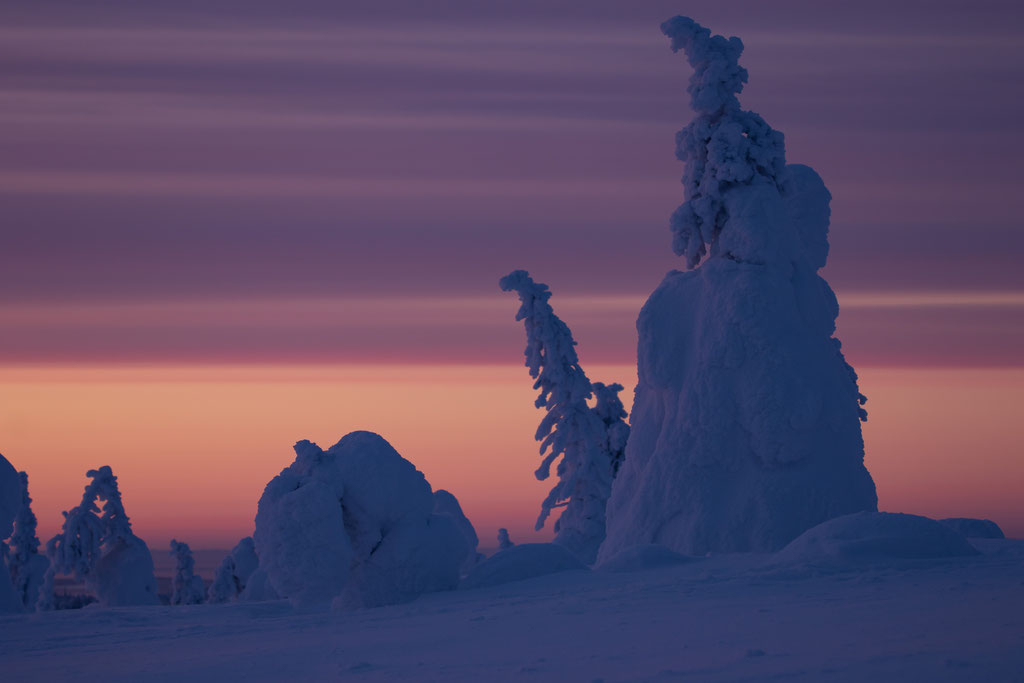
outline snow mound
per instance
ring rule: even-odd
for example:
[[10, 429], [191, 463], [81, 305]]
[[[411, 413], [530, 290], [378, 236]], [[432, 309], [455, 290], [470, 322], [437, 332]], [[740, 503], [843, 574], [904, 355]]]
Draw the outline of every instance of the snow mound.
[[530, 543], [515, 545], [500, 551], [481, 562], [459, 586], [464, 589], [472, 589], [498, 585], [564, 571], [589, 569], [575, 555], [560, 544], [546, 543]]
[[154, 572], [154, 566], [150, 550], [142, 539], [134, 535], [118, 539], [105, 549], [97, 564], [95, 572], [86, 577], [86, 584], [96, 595], [100, 603], [106, 606], [153, 605], [160, 604]]
[[694, 558], [679, 554], [662, 545], [648, 544], [627, 548], [597, 566], [597, 570], [613, 572], [630, 572], [674, 566], [692, 561]]
[[460, 567], [468, 555], [468, 542], [450, 514], [434, 514], [435, 498], [424, 476], [379, 435], [368, 432], [352, 432], [326, 451], [306, 440], [295, 444], [296, 460], [268, 484], [259, 502], [253, 539], [260, 565], [276, 594], [298, 603], [326, 602], [338, 598], [337, 605], [350, 607], [389, 604], [411, 600], [421, 593], [454, 588], [458, 584]]
[[902, 559], [927, 559], [979, 555], [978, 551], [958, 532], [937, 521], [925, 517], [903, 513], [861, 512], [832, 519], [807, 531], [784, 548], [776, 557], [785, 563], [856, 562]]
[[269, 579], [266, 571], [261, 568], [257, 568], [249, 577], [244, 589], [239, 596], [239, 600], [251, 602], [271, 601], [281, 599], [281, 597], [274, 588]]
[[479, 540], [472, 523], [465, 515], [456, 497], [446, 490], [441, 489], [434, 491], [434, 515], [449, 515], [467, 543], [467, 552], [461, 567], [461, 571], [463, 575], [467, 574], [482, 557], [477, 551]]
[[952, 529], [969, 538], [1002, 539], [1006, 537], [998, 524], [993, 521], [985, 519], [965, 518], [946, 518], [939, 521]]
[[741, 110], [737, 97], [747, 76], [737, 61], [743, 46], [739, 39], [716, 36], [683, 16], [662, 25], [675, 50], [684, 49], [695, 71], [689, 88], [696, 117], [678, 136], [677, 156], [686, 163], [684, 182], [686, 200], [672, 219], [676, 250], [692, 270], [670, 272], [648, 299], [638, 318], [638, 380], [626, 453], [607, 504], [607, 537], [599, 552], [599, 563], [636, 544], [657, 543], [681, 553], [776, 551], [811, 527], [838, 516], [877, 509], [876, 488], [865, 466], [860, 421], [866, 418], [855, 372], [845, 360], [834, 334], [839, 308], [835, 294], [818, 272], [827, 258], [831, 195], [817, 173], [809, 167], [785, 163], [783, 138], [754, 113]]

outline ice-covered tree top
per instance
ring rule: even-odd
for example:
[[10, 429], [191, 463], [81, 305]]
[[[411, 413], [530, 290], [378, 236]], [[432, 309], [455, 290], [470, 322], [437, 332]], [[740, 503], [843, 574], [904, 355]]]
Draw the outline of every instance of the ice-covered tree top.
[[692, 108], [698, 115], [677, 134], [676, 156], [686, 164], [683, 180], [685, 201], [672, 215], [673, 248], [676, 254], [684, 257], [688, 268], [696, 267], [715, 245], [719, 233], [728, 217], [725, 209], [724, 194], [731, 186], [770, 183], [777, 185], [785, 164], [784, 136], [769, 126], [758, 114], [741, 109], [737, 95], [741, 92], [748, 77], [747, 71], [737, 63], [744, 46], [738, 37], [712, 36], [710, 31], [687, 17], [677, 16], [663, 23], [661, 29], [670, 38], [673, 51], [684, 50], [694, 71], [688, 87]]

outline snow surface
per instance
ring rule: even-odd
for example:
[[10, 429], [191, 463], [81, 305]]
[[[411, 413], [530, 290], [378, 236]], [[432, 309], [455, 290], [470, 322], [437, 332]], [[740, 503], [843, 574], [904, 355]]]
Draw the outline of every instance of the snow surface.
[[471, 589], [498, 585], [564, 571], [590, 571], [577, 556], [560, 544], [550, 543], [530, 543], [513, 545], [498, 552], [484, 560], [460, 584], [460, 589]]
[[599, 563], [633, 545], [657, 542], [683, 554], [777, 550], [804, 531], [829, 518], [878, 507], [874, 484], [865, 467], [860, 421], [866, 418], [855, 374], [845, 360], [834, 336], [838, 305], [830, 286], [816, 273], [826, 261], [830, 195], [820, 178], [809, 166], [785, 165], [782, 137], [755, 114], [741, 110], [737, 98], [747, 73], [735, 62], [743, 48], [739, 40], [716, 36], [683, 16], [662, 25], [674, 48], [685, 50], [695, 70], [689, 87], [697, 117], [679, 135], [679, 157], [686, 162], [686, 201], [673, 219], [677, 252], [686, 255], [690, 272], [671, 271], [645, 303], [638, 320], [638, 379], [626, 454], [607, 505], [607, 537], [599, 552]]
[[679, 554], [663, 546], [655, 544], [647, 544], [624, 549], [623, 551], [601, 563], [596, 568], [603, 571], [620, 572], [628, 572], [672, 566], [685, 563], [694, 559], [694, 558]]
[[771, 569], [771, 556], [727, 555], [699, 558], [678, 566], [627, 573], [568, 571], [488, 588], [430, 594], [408, 604], [344, 612], [294, 609], [288, 602], [86, 609], [0, 617], [0, 659], [5, 683], [36, 681], [169, 682], [319, 680], [369, 681], [741, 681], [1020, 681], [1024, 670], [1024, 542], [985, 539], [986, 555], [922, 560], [892, 560], [848, 570], [822, 569], [789, 575]]

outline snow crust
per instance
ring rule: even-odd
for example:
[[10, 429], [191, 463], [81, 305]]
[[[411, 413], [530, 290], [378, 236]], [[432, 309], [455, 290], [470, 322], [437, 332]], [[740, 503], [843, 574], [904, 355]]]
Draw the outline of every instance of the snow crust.
[[679, 554], [662, 545], [651, 544], [629, 547], [595, 567], [598, 570], [614, 572], [631, 572], [662, 568], [686, 563], [694, 560], [694, 558]]
[[756, 115], [740, 109], [736, 97], [747, 75], [736, 63], [743, 43], [715, 36], [689, 19], [678, 17], [662, 25], [674, 48], [685, 50], [695, 71], [689, 87], [697, 117], [680, 135], [680, 158], [686, 160], [686, 201], [672, 221], [678, 247], [694, 270], [670, 272], [646, 302], [638, 319], [638, 380], [625, 458], [607, 506], [607, 538], [598, 556], [601, 562], [634, 544], [658, 543], [685, 554], [777, 550], [809, 528], [838, 515], [878, 508], [874, 484], [865, 467], [860, 421], [867, 418], [855, 373], [846, 361], [834, 336], [838, 302], [828, 283], [817, 274], [828, 256], [829, 193], [818, 174], [807, 166], [785, 165], [782, 138]]
[[574, 554], [561, 545], [552, 543], [529, 543], [514, 545], [503, 549], [481, 562], [463, 581], [459, 588], [468, 589], [483, 588], [565, 571], [580, 570], [588, 570], [587, 566]]
[[980, 554], [962, 534], [939, 522], [926, 517], [902, 513], [874, 512], [860, 512], [832, 519], [809, 530], [787, 545], [776, 557], [780, 562], [813, 563], [825, 561], [845, 565], [853, 562], [878, 561], [893, 559], [927, 559], [971, 556]]
[[276, 594], [301, 604], [334, 600], [337, 607], [365, 607], [408, 601], [423, 593], [454, 588], [458, 584], [460, 568], [469, 554], [469, 543], [451, 514], [434, 514], [435, 498], [424, 476], [378, 435], [368, 432], [351, 432], [326, 452], [307, 440], [295, 444], [296, 460], [268, 484], [258, 504], [254, 539], [260, 567]]
[[948, 518], [940, 520], [942, 523], [966, 537], [970, 538], [1003, 539], [1005, 536], [1002, 530], [996, 522], [986, 519], [964, 518]]

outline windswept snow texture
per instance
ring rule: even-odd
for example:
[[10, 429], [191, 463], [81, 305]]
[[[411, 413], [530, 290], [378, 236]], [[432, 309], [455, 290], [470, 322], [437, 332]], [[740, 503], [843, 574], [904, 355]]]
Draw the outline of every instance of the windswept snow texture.
[[498, 552], [481, 562], [462, 583], [460, 588], [471, 589], [498, 585], [564, 571], [579, 570], [590, 571], [576, 556], [561, 545], [552, 543], [528, 543], [511, 546]]
[[685, 49], [696, 71], [689, 87], [698, 118], [680, 134], [682, 156], [687, 162], [685, 214], [690, 217], [676, 227], [691, 267], [707, 247], [708, 257], [695, 270], [670, 272], [644, 305], [638, 320], [638, 380], [625, 459], [607, 507], [607, 539], [599, 554], [602, 561], [633, 545], [657, 542], [683, 554], [777, 550], [809, 528], [835, 516], [878, 508], [874, 484], [865, 467], [860, 421], [866, 418], [855, 372], [844, 359], [834, 335], [839, 303], [828, 284], [817, 273], [828, 256], [829, 192], [813, 168], [783, 164], [782, 138], [753, 114], [740, 110], [735, 96], [747, 75], [736, 63], [742, 43], [717, 36], [680, 16], [662, 25], [676, 49]]
[[845, 567], [855, 562], [869, 562], [896, 559], [923, 559], [971, 556], [979, 554], [963, 535], [939, 522], [925, 517], [902, 513], [862, 512], [843, 516], [825, 522], [805, 532], [779, 552], [777, 558], [781, 563], [830, 563]]
[[327, 451], [306, 440], [295, 445], [296, 461], [268, 484], [259, 502], [254, 539], [260, 566], [275, 593], [298, 603], [314, 603], [335, 600], [339, 607], [365, 607], [408, 601], [423, 593], [454, 588], [458, 584], [459, 571], [468, 553], [468, 543], [450, 514], [434, 514], [435, 499], [425, 477], [382, 438], [370, 432], [352, 432]]
[[986, 519], [964, 518], [948, 518], [940, 520], [942, 523], [966, 537], [970, 538], [1001, 539], [1005, 538], [1003, 531], [996, 522]]

